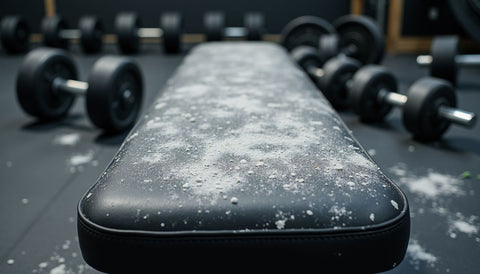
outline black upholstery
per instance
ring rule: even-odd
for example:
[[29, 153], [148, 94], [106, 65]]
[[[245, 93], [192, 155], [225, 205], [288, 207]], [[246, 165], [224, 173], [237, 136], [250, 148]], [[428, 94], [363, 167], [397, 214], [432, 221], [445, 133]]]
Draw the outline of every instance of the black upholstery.
[[319, 269], [323, 272], [379, 272], [393, 268], [401, 262], [408, 244], [410, 225], [408, 204], [405, 195], [378, 167], [352, 135], [337, 114], [308, 78], [290, 59], [287, 52], [277, 45], [266, 43], [227, 42], [202, 44], [191, 51], [150, 109], [125, 140], [117, 154], [97, 182], [82, 198], [78, 207], [78, 234], [83, 257], [92, 267], [105, 272], [142, 272], [154, 270], [184, 271], [191, 270], [226, 271], [224, 264], [231, 266], [227, 271], [270, 271]]

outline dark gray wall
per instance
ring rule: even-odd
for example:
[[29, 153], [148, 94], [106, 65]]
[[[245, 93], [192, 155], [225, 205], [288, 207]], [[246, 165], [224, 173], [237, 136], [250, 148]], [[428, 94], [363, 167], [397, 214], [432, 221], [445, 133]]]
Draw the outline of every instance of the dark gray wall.
[[[415, 36], [438, 35], [455, 33], [464, 34], [463, 30], [457, 22], [446, 0], [404, 0], [404, 7], [403, 20], [402, 35], [411, 36]], [[438, 13], [438, 17], [436, 20], [432, 20], [428, 17], [431, 9], [435, 9]]]
[[[178, 0], [172, 1], [140, 0], [56, 0], [57, 12], [67, 19], [71, 27], [76, 27], [79, 17], [87, 14], [98, 15], [103, 21], [109, 34], [114, 32], [113, 24], [116, 13], [123, 11], [136, 11], [141, 16], [144, 27], [158, 27], [158, 17], [162, 12], [175, 10], [183, 13], [186, 25], [186, 31], [192, 33], [202, 33], [202, 17], [205, 12], [211, 10], [223, 10], [227, 16], [227, 25], [232, 26], [241, 26], [243, 14], [248, 11], [256, 10], [264, 12], [267, 18], [267, 26], [270, 33], [279, 33], [286, 23], [297, 16], [306, 15], [315, 15], [320, 16], [331, 22], [340, 16], [350, 12], [350, 0], [338, 0], [334, 1], [320, 0], [203, 0]], [[437, 35], [437, 34], [464, 33], [456, 21], [445, 0], [404, 0], [404, 9], [402, 35], [414, 36]], [[43, 0], [0, 0], [0, 18], [8, 14], [24, 14], [34, 32], [40, 32], [40, 23], [45, 11]], [[365, 13], [372, 16], [376, 15], [377, 0], [367, 0], [364, 7]], [[439, 18], [434, 21], [428, 19], [429, 10], [432, 6], [437, 7], [439, 12]]]
[[[315, 0], [232, 0], [178, 0], [172, 1], [138, 0], [134, 1], [120, 0], [56, 0], [57, 13], [67, 18], [70, 26], [76, 26], [80, 15], [90, 14], [99, 16], [105, 24], [107, 32], [113, 32], [113, 24], [116, 13], [123, 11], [136, 11], [142, 18], [143, 27], [158, 27], [158, 17], [161, 12], [175, 10], [183, 13], [186, 25], [186, 31], [194, 33], [202, 32], [202, 15], [209, 10], [223, 10], [227, 16], [227, 25], [232, 26], [241, 26], [243, 20], [242, 16], [247, 11], [257, 10], [265, 13], [267, 18], [267, 26], [270, 33], [279, 33], [284, 25], [290, 20], [301, 15], [315, 15], [320, 16], [331, 22], [340, 16], [350, 12], [350, 0], [323, 1]], [[21, 1], [17, 0], [0, 0], [0, 16], [13, 13], [19, 13], [26, 16], [35, 33], [40, 31], [39, 23], [44, 13], [44, 1], [40, 0]]]

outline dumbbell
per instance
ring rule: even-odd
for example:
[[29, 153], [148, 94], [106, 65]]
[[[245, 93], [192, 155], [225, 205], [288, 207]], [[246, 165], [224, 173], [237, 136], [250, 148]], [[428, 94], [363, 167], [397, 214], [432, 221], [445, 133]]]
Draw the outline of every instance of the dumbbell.
[[281, 43], [289, 52], [298, 46], [305, 45], [314, 47], [327, 59], [340, 54], [348, 56], [358, 60], [363, 64], [372, 63], [379, 63], [383, 58], [385, 50], [384, 39], [376, 23], [371, 19], [365, 16], [346, 15], [336, 20], [333, 25], [319, 17], [311, 16], [302, 16], [294, 19], [285, 26], [282, 31], [282, 39]]
[[369, 17], [361, 15], [347, 15], [341, 17], [334, 21], [333, 25], [337, 32], [320, 36], [319, 49], [327, 58], [335, 56], [340, 54], [348, 56], [358, 60], [363, 64], [377, 64], [381, 62], [385, 53], [385, 41], [384, 36], [376, 22]]
[[480, 54], [458, 55], [459, 39], [457, 36], [438, 36], [433, 39], [430, 51], [431, 55], [419, 55], [416, 60], [420, 66], [429, 66], [431, 76], [444, 79], [449, 81], [456, 86], [458, 67], [480, 67]]
[[358, 114], [361, 121], [369, 123], [382, 121], [395, 105], [402, 108], [402, 120], [405, 127], [416, 139], [423, 141], [433, 141], [440, 138], [452, 123], [465, 127], [473, 127], [476, 122], [476, 113], [470, 112], [456, 108], [456, 100], [455, 91], [452, 85], [443, 79], [428, 77], [421, 78], [412, 84], [408, 91], [408, 95], [397, 93], [397, 82], [392, 73], [385, 68], [377, 65], [367, 65], [358, 70], [351, 81], [346, 84], [349, 88], [348, 95], [348, 100], [353, 111]]
[[293, 19], [285, 25], [281, 32], [281, 45], [291, 52], [295, 48], [299, 46], [310, 46], [318, 49], [319, 45], [320, 37], [327, 34], [331, 34], [336, 32], [334, 26], [325, 20], [319, 17], [313, 16], [302, 16]]
[[88, 83], [79, 81], [76, 66], [72, 57], [64, 49], [39, 48], [28, 53], [20, 67], [16, 83], [17, 98], [21, 107], [26, 113], [43, 121], [50, 121], [65, 116], [73, 104], [76, 95], [85, 95], [87, 113], [93, 124], [107, 132], [117, 133], [127, 130], [133, 125], [138, 115], [141, 106], [143, 89], [143, 83], [141, 71], [137, 64], [130, 58], [114, 56], [104, 56], [95, 63], [90, 73]]
[[7, 53], [20, 53], [25, 52], [28, 48], [29, 43], [30, 29], [26, 21], [22, 16], [16, 15], [11, 15], [3, 18], [0, 24], [0, 38], [2, 46]]
[[160, 17], [159, 24], [160, 28], [142, 28], [141, 25], [142, 25], [140, 17], [134, 12], [124, 12], [117, 15], [115, 21], [115, 27], [118, 39], [118, 44], [119, 48], [123, 53], [130, 54], [135, 53], [139, 51], [140, 43], [140, 38], [162, 38], [164, 51], [167, 53], [178, 53], [181, 49], [181, 37], [184, 26], [184, 21], [182, 15], [176, 12], [171, 12], [163, 13]]
[[203, 22], [206, 34], [206, 41], [219, 41], [225, 38], [244, 38], [251, 41], [261, 40], [266, 31], [265, 22], [265, 16], [260, 12], [249, 12], [244, 15], [244, 27], [225, 27], [226, 23], [225, 14], [219, 11], [211, 11], [204, 14]]
[[354, 74], [361, 66], [361, 64], [358, 60], [344, 56], [339, 56], [328, 59], [325, 63], [326, 58], [320, 54], [316, 47], [309, 46], [298, 46], [292, 50], [291, 54], [292, 58], [310, 77], [335, 109], [340, 110], [344, 109], [348, 107], [347, 95], [348, 89], [346, 83], [352, 78]]
[[48, 47], [52, 47], [66, 49], [68, 48], [70, 40], [74, 40], [79, 39], [83, 50], [87, 53], [94, 53], [98, 52], [102, 49], [104, 29], [103, 24], [97, 16], [84, 16], [80, 18], [78, 25], [78, 29], [69, 29], [69, 26], [66, 20], [62, 16], [44, 17], [42, 21], [42, 32], [44, 36], [44, 45]]
[[[303, 16], [294, 19], [287, 24], [282, 31], [282, 43], [285, 48], [290, 51], [293, 58], [308, 74], [336, 110], [341, 110], [348, 107], [346, 81], [352, 78], [353, 74], [358, 70], [363, 63], [378, 60], [380, 55], [383, 56], [383, 47], [376, 47], [373, 53], [351, 55], [357, 59], [350, 58], [344, 54], [337, 55], [344, 58], [334, 58], [330, 63], [330, 59], [338, 54], [326, 54], [324, 51], [319, 50], [321, 37], [328, 36], [336, 33], [335, 27], [321, 18], [313, 16]], [[368, 47], [374, 47], [369, 43], [371, 39], [365, 38], [367, 42], [362, 42], [361, 37], [375, 37], [374, 41], [377, 45], [381, 45], [383, 41], [377, 26], [371, 19], [365, 17], [351, 16], [345, 16], [336, 22], [337, 27], [346, 41], [354, 41], [350, 43], [357, 45], [357, 48], [364, 49], [362, 53], [366, 52]]]

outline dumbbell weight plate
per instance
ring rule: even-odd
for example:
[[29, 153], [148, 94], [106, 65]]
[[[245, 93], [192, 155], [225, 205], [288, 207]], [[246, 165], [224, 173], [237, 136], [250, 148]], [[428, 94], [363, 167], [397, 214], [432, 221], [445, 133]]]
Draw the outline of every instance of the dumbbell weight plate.
[[125, 12], [117, 15], [115, 22], [115, 27], [117, 35], [118, 42], [117, 42], [120, 49], [123, 53], [129, 54], [134, 53], [138, 51], [140, 46], [140, 40], [138, 34], [138, 29], [141, 28], [141, 21], [139, 17], [136, 13]]
[[444, 80], [430, 77], [423, 77], [415, 82], [409, 89], [407, 101], [403, 107], [403, 124], [413, 135], [416, 138], [423, 141], [432, 141], [438, 139], [449, 127], [451, 123], [444, 119], [440, 119], [437, 114], [439, 106], [443, 105], [451, 107], [456, 107], [456, 98], [454, 89], [451, 84]]
[[4, 49], [9, 53], [18, 53], [25, 52], [28, 48], [30, 30], [24, 18], [20, 16], [6, 16], [1, 23], [1, 28], [0, 32], [1, 42]]
[[88, 83], [89, 85], [86, 97], [86, 104], [88, 115], [93, 123], [98, 127], [103, 129], [107, 132], [114, 133], [125, 131], [133, 126], [139, 113], [141, 107], [143, 94], [143, 83], [141, 71], [138, 66], [132, 59], [123, 57], [113, 56], [105, 56], [98, 60], [95, 64], [90, 74]]
[[311, 16], [301, 16], [289, 22], [283, 29], [281, 34], [282, 38], [281, 44], [289, 51], [298, 46], [305, 45], [311, 46], [319, 49], [319, 41], [321, 36], [327, 34], [336, 33], [335, 28], [329, 23], [323, 19], [319, 17]]
[[319, 50], [325, 57], [325, 58], [329, 59], [339, 54], [339, 39], [338, 34], [327, 34], [321, 36], [319, 42]]
[[72, 58], [66, 51], [59, 49], [43, 48], [39, 48], [28, 53], [20, 67], [17, 77], [16, 86], [17, 98], [23, 110], [29, 114], [43, 120], [52, 120], [64, 116], [73, 104], [75, 96], [68, 94], [55, 91], [53, 85], [53, 81], [57, 76], [66, 79], [76, 80], [78, 76], [77, 70]]
[[327, 61], [323, 67], [324, 75], [318, 79], [318, 86], [322, 92], [336, 110], [346, 109], [348, 106], [347, 95], [348, 97], [348, 88], [346, 85], [347, 81], [351, 79], [355, 73], [361, 66], [360, 62], [351, 58], [343, 56], [337, 56], [339, 57], [332, 58]]
[[457, 76], [457, 67], [455, 62], [455, 58], [458, 53], [458, 48], [459, 42], [458, 37], [454, 36], [440, 36], [435, 38], [432, 42], [431, 48], [432, 62], [430, 66], [430, 75], [434, 77], [445, 79], [455, 85]]
[[176, 12], [169, 12], [161, 15], [160, 20], [160, 27], [163, 31], [163, 41], [164, 51], [167, 53], [176, 53], [180, 52], [181, 46], [181, 36], [183, 32], [184, 25], [184, 21], [182, 15]]
[[351, 15], [347, 15], [339, 18], [333, 23], [339, 36], [339, 47], [341, 52], [346, 52], [348, 56], [357, 59], [363, 64], [377, 64], [381, 62], [385, 53], [385, 44], [384, 37], [375, 21], [365, 16]]
[[362, 122], [370, 123], [382, 121], [386, 115], [390, 112], [393, 106], [380, 101], [379, 98], [379, 93], [383, 90], [391, 92], [397, 92], [397, 82], [394, 76], [385, 68], [375, 65], [367, 65], [358, 70], [355, 74], [349, 86], [348, 99], [349, 104], [352, 109], [359, 117]]
[[81, 38], [80, 40], [83, 50], [88, 53], [93, 53], [98, 52], [101, 50], [103, 42], [102, 39], [103, 39], [104, 27], [101, 21], [95, 16], [85, 16], [79, 19], [79, 29], [81, 33]]
[[45, 17], [42, 21], [42, 32], [44, 36], [44, 44], [49, 47], [53, 47], [65, 49], [67, 48], [69, 43], [68, 39], [65, 39], [59, 36], [62, 29], [68, 29], [68, 25], [66, 21], [60, 16], [54, 16], [52, 17]]
[[320, 68], [324, 65], [325, 61], [322, 55], [320, 55], [317, 49], [313, 47], [309, 46], [298, 46], [292, 50], [291, 55], [292, 59], [305, 71], [306, 71], [310, 78], [315, 82], [317, 77], [313, 75], [308, 71], [309, 67], [314, 66], [312, 67]]
[[206, 40], [209, 41], [218, 41], [222, 40], [223, 36], [223, 32], [225, 27], [225, 16], [223, 12], [211, 11], [213, 12], [209, 12], [205, 13], [204, 18], [204, 22], [203, 20], [206, 36]]
[[244, 19], [244, 26], [247, 31], [247, 40], [252, 41], [257, 41], [262, 40], [263, 36], [264, 35], [266, 31], [265, 22], [265, 17], [263, 13], [257, 12], [250, 12], [245, 14]]

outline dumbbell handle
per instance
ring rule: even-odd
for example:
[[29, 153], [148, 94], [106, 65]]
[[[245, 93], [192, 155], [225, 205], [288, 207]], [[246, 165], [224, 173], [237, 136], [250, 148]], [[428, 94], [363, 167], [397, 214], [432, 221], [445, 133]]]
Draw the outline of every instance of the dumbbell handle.
[[[475, 125], [476, 121], [476, 115], [475, 113], [459, 109], [443, 105], [440, 105], [437, 111], [437, 115], [443, 119], [447, 120], [458, 125], [471, 128]], [[408, 100], [407, 96], [399, 93], [391, 92], [387, 90], [381, 90], [378, 95], [378, 100], [394, 106], [403, 107]]]
[[81, 95], [85, 95], [88, 89], [88, 83], [80, 81], [74, 80], [66, 80], [60, 77], [58, 77], [54, 79], [53, 84], [53, 89], [61, 92], [65, 92], [69, 94]]
[[317, 67], [313, 65], [311, 65], [307, 67], [307, 73], [311, 75], [318, 78], [323, 77], [324, 73], [324, 70], [321, 68]]
[[[62, 92], [69, 94], [80, 95], [86, 95], [89, 85], [87, 82], [85, 82], [74, 80], [68, 80], [58, 77], [53, 80], [53, 88], [55, 91]], [[129, 89], [125, 89], [127, 90], [123, 90], [122, 99], [126, 102], [131, 104], [135, 101], [135, 97]]]
[[224, 37], [233, 38], [238, 38], [245, 37], [247, 34], [248, 30], [244, 27], [226, 27], [225, 29], [224, 27], [223, 33]]
[[[467, 55], [456, 55], [455, 58], [455, 63], [463, 67], [480, 67], [480, 54], [469, 54]], [[430, 55], [419, 55], [416, 60], [418, 65], [423, 66], [429, 66], [433, 61], [433, 57]]]
[[160, 28], [139, 28], [137, 31], [137, 35], [141, 38], [159, 38], [163, 36], [163, 30]]
[[80, 39], [81, 37], [81, 31], [78, 29], [63, 29], [59, 31], [59, 36], [64, 39]]

